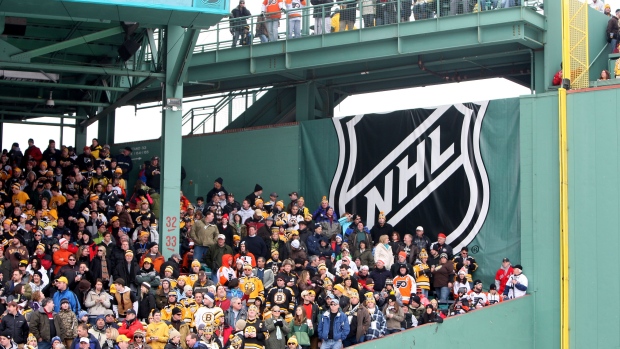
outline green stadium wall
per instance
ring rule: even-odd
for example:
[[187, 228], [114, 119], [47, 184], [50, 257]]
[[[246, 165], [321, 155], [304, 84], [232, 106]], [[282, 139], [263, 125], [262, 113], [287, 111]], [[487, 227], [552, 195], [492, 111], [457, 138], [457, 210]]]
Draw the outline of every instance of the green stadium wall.
[[535, 324], [530, 320], [533, 316], [533, 297], [527, 296], [471, 312], [467, 314], [448, 318], [441, 324], [429, 324], [387, 336], [383, 339], [365, 342], [352, 347], [356, 349], [396, 348], [481, 348], [534, 348], [533, 328]]

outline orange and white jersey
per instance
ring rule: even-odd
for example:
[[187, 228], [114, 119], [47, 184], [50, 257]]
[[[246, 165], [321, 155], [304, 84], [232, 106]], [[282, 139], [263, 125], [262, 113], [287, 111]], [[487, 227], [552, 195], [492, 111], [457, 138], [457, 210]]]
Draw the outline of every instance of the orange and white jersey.
[[[289, 17], [294, 18], [300, 18], [301, 16], [301, 9], [306, 6], [306, 1], [304, 0], [285, 0], [286, 5], [286, 9], [288, 10]], [[290, 214], [289, 216], [289, 222], [290, 220]], [[298, 217], [302, 217], [299, 214]], [[300, 219], [296, 217], [295, 217], [293, 218]], [[303, 221], [303, 216], [302, 219]]]
[[271, 19], [277, 19], [281, 18], [281, 11], [284, 7], [283, 1], [281, 0], [263, 0], [262, 11], [263, 12], [265, 12], [267, 17]]
[[231, 280], [235, 278], [237, 278], [237, 274], [235, 270], [229, 267], [225, 267], [223, 266], [218, 269], [217, 274], [218, 281], [220, 285], [225, 285]]
[[398, 289], [402, 297], [402, 301], [405, 305], [409, 304], [411, 293], [416, 293], [416, 284], [415, 280], [412, 276], [407, 274], [403, 276], [399, 275], [393, 278], [393, 284], [395, 289]]

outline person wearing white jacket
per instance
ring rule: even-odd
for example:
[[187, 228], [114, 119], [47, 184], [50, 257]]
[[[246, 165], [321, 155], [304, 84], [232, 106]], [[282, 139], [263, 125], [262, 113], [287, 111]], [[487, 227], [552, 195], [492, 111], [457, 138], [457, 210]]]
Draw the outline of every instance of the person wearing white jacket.
[[379, 260], [383, 260], [384, 264], [385, 264], [385, 268], [389, 270], [394, 262], [394, 258], [391, 246], [389, 244], [389, 237], [386, 235], [381, 235], [379, 239], [379, 243], [375, 247], [374, 252], [374, 256], [375, 264]]

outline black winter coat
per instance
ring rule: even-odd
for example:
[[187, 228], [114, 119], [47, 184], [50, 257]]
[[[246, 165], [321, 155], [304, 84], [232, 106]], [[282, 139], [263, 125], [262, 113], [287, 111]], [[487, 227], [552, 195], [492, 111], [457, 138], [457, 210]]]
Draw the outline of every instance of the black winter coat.
[[0, 322], [0, 335], [5, 336], [10, 336], [18, 344], [25, 344], [29, 333], [29, 326], [24, 316], [19, 313], [15, 315], [9, 314], [5, 315]]
[[125, 282], [127, 286], [134, 285], [136, 284], [136, 275], [139, 268], [137, 261], [132, 261], [130, 265], [125, 261], [120, 262], [122, 263], [117, 264], [114, 270], [114, 278], [122, 278]]

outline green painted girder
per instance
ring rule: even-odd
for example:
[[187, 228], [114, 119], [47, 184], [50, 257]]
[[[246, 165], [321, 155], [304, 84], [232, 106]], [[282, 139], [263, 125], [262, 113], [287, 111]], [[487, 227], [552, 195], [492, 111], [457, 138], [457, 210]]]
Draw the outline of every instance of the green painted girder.
[[[56, 105], [78, 106], [99, 107], [106, 107], [110, 105], [108, 103], [104, 103], [83, 101], [65, 100], [61, 100], [53, 99]], [[47, 98], [34, 98], [22, 97], [4, 96], [0, 95], [0, 101], [4, 101], [18, 103], [46, 104]]]
[[[489, 11], [466, 15], [419, 21], [337, 33], [321, 36], [311, 36], [294, 40], [195, 54], [190, 69], [190, 76], [198, 81], [214, 82], [257, 75], [268, 75], [283, 72], [327, 66], [348, 65], [370, 61], [388, 59], [404, 55], [415, 55], [452, 50], [467, 50], [468, 54], [481, 47], [511, 43], [516, 48], [542, 49], [545, 24], [545, 17], [527, 8], [516, 7], [499, 11]], [[269, 84], [268, 77], [264, 83]]]
[[166, 74], [157, 72], [123, 69], [115, 68], [72, 65], [33, 63], [25, 65], [21, 63], [9, 62], [0, 62], [0, 68], [27, 71], [37, 71], [42, 70], [48, 72], [61, 72], [76, 73], [100, 75], [107, 76], [111, 75], [135, 77], [147, 77], [164, 78]]
[[48, 117], [52, 117], [72, 119], [85, 119], [85, 117], [68, 115], [55, 113], [38, 113], [28, 112], [8, 111], [2, 110], [1, 109], [0, 114], [4, 115], [17, 116], [21, 116], [26, 117], [25, 119], [31, 118]]
[[8, 80], [0, 80], [0, 85], [20, 86], [27, 87], [39, 87], [48, 88], [56, 90], [61, 89], [95, 90], [108, 91], [125, 92], [129, 91], [129, 88], [96, 85], [78, 84], [59, 83], [43, 82], [26, 81]]
[[0, 2], [0, 17], [4, 11], [14, 16], [25, 17], [34, 16], [39, 19], [53, 19], [99, 21], [127, 21], [153, 25], [168, 25], [189, 26], [197, 28], [207, 28], [219, 22], [222, 17], [229, 14], [229, 0], [222, 0], [217, 3], [217, 8], [203, 8], [198, 10], [168, 9], [159, 8], [148, 5], [154, 1], [147, 1], [141, 6], [136, 6], [135, 2], [130, 0], [113, 3], [102, 1], [95, 3], [53, 0], [8, 0]]

